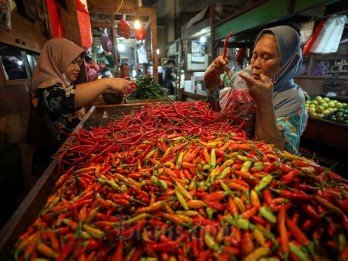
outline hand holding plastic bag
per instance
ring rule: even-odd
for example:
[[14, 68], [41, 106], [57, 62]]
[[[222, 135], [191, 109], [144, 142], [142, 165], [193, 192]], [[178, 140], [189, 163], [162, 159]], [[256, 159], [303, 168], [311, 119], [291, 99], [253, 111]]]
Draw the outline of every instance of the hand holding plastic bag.
[[[254, 124], [256, 107], [254, 100], [250, 95], [248, 87], [244, 80], [237, 74], [233, 77], [231, 86], [223, 89], [220, 94], [220, 100], [221, 112], [220, 110], [221, 117], [232, 120], [234, 125], [239, 125], [242, 129], [247, 130], [251, 128]], [[244, 72], [249, 73], [249, 70]]]

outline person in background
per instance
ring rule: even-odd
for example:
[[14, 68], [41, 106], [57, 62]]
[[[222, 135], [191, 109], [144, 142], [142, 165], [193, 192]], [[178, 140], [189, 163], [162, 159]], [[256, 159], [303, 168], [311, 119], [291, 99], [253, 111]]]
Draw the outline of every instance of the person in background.
[[108, 60], [104, 57], [103, 57], [100, 62], [99, 67], [99, 77], [97, 78], [111, 78], [112, 76], [112, 74], [108, 67], [109, 65], [109, 64]]
[[[122, 63], [120, 66], [120, 76], [118, 77], [123, 78], [130, 80], [129, 73], [129, 65], [126, 63]], [[126, 95], [124, 95], [122, 100], [121, 104], [125, 104], [126, 102]]]
[[129, 65], [126, 63], [122, 63], [120, 66], [120, 78], [124, 78], [128, 77], [129, 79]]
[[172, 60], [168, 60], [165, 64], [163, 86], [168, 89], [168, 94], [173, 95], [174, 93], [174, 87], [176, 76], [176, 75], [174, 72], [174, 68], [175, 62]]
[[106, 90], [110, 90], [124, 94], [128, 94], [131, 89], [131, 81], [119, 78], [105, 78], [97, 80], [91, 82], [81, 83], [76, 82], [84, 62], [85, 50], [74, 43], [64, 38], [53, 38], [44, 45], [35, 70], [31, 85], [31, 101], [34, 108], [38, 107], [39, 102], [44, 102], [42, 108], [46, 110], [56, 129], [58, 134], [52, 142], [42, 145], [36, 147], [33, 157], [33, 176], [40, 176], [52, 160], [52, 157], [80, 121], [74, 113], [84, 106], [88, 105]]
[[[241, 78], [245, 80], [251, 96], [254, 100], [256, 105], [255, 128], [252, 138], [276, 145], [279, 149], [288, 151], [292, 153], [298, 153], [300, 138], [306, 126], [308, 118], [307, 112], [305, 108], [305, 100], [304, 93], [300, 87], [294, 82], [293, 78], [300, 72], [302, 63], [302, 51], [300, 45], [300, 38], [298, 32], [293, 28], [287, 25], [283, 25], [265, 29], [257, 36], [250, 64], [251, 76], [248, 76], [241, 72], [237, 73]], [[220, 74], [229, 71], [226, 60], [219, 56], [208, 67], [204, 74], [205, 85], [210, 91], [214, 91], [220, 80]]]
[[86, 54], [85, 57], [85, 65], [88, 78], [88, 81], [93, 81], [98, 79], [98, 75], [99, 67], [95, 62], [94, 64], [92, 57], [88, 54]]

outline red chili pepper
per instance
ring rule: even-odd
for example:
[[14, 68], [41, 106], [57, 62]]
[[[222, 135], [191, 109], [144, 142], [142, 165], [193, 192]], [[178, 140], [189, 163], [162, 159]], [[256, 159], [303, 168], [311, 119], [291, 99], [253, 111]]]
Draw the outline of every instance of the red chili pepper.
[[175, 241], [168, 241], [170, 242], [159, 243], [152, 245], [151, 246], [152, 249], [158, 252], [172, 253], [176, 252], [179, 246], [179, 243]]
[[339, 257], [339, 260], [348, 260], [348, 245], [346, 245], [343, 249]]
[[302, 223], [302, 229], [306, 231], [307, 231], [314, 226], [315, 223], [314, 223], [312, 219], [308, 219]]
[[256, 179], [252, 174], [248, 172], [244, 172], [239, 170], [233, 170], [233, 173], [236, 174], [236, 175], [248, 180], [256, 180]]
[[275, 162], [272, 162], [267, 165], [266, 166], [263, 170], [263, 172], [268, 173], [272, 172], [278, 169], [279, 169], [279, 167], [280, 163], [277, 161], [273, 161]]
[[49, 236], [52, 248], [56, 251], [59, 251], [60, 249], [60, 245], [58, 240], [54, 231], [50, 229], [48, 232], [48, 236]]
[[252, 218], [258, 211], [259, 209], [259, 207], [253, 207], [243, 212], [241, 215], [243, 218], [248, 219]]
[[345, 216], [345, 213], [340, 209], [336, 206], [334, 205], [326, 199], [318, 195], [314, 195], [314, 199], [323, 206], [341, 216]]
[[288, 256], [290, 251], [289, 250], [289, 241], [288, 232], [286, 226], [286, 208], [284, 204], [282, 204], [278, 213], [278, 228], [280, 235], [280, 243], [283, 254], [283, 258], [286, 259], [287, 259]]
[[223, 191], [216, 191], [218, 192], [211, 193], [204, 197], [206, 198], [203, 199], [210, 201], [219, 201], [225, 197], [228, 193], [227, 193]]
[[23, 240], [33, 234], [34, 230], [34, 229], [31, 225], [26, 231], [25, 233], [24, 233], [18, 238], [20, 241]]
[[203, 200], [206, 205], [219, 211], [224, 211], [226, 208], [226, 206], [220, 203], [215, 201]]
[[343, 200], [338, 200], [339, 204], [343, 210], [344, 212], [348, 213], [348, 199], [341, 199]]
[[286, 218], [286, 223], [292, 233], [292, 235], [302, 244], [300, 245], [306, 246], [310, 243], [309, 239], [307, 237], [295, 223], [290, 218]]
[[271, 206], [273, 202], [273, 199], [271, 190], [265, 189], [262, 193], [264, 202], [269, 206]]
[[232, 30], [227, 36], [224, 41], [224, 48], [222, 57], [225, 61], [226, 58], [227, 50], [228, 41], [231, 36], [232, 36], [233, 32]]
[[56, 261], [63, 261], [68, 260], [70, 256], [74, 250], [75, 249], [75, 245], [73, 244], [67, 244], [65, 245], [64, 246], [59, 253], [57, 259], [56, 257]]
[[107, 245], [103, 247], [100, 247], [97, 251], [96, 255], [97, 257], [96, 261], [102, 261], [107, 260], [108, 254], [109, 256], [110, 249], [111, 247]]
[[[144, 252], [148, 255], [146, 256], [153, 257], [157, 258], [157, 256], [156, 252], [152, 249], [150, 244], [145, 244], [143, 247]], [[120, 260], [120, 261], [124, 259], [110, 259], [113, 260]], [[154, 241], [153, 244], [155, 244]]]
[[241, 248], [243, 256], [245, 256], [254, 250], [254, 245], [252, 233], [248, 232], [250, 231], [244, 230], [246, 231], [243, 231], [242, 235]]
[[288, 190], [282, 189], [280, 192], [280, 196], [291, 200], [304, 201], [311, 201], [313, 200], [311, 196], [300, 190], [296, 190], [293, 192]]
[[214, 226], [218, 228], [222, 226], [221, 225], [220, 222], [213, 220], [200, 217], [197, 217], [192, 219], [192, 225], [198, 225], [205, 226], [210, 225]]
[[238, 213], [238, 208], [236, 204], [232, 198], [230, 196], [228, 199], [228, 204], [229, 212], [234, 215], [236, 216]]
[[255, 215], [250, 219], [254, 222], [252, 223], [254, 223], [258, 225], [265, 226], [268, 222], [263, 218], [259, 216]]
[[310, 215], [310, 216], [316, 220], [320, 220], [321, 218], [321, 217], [314, 208], [313, 206], [308, 203], [307, 203], [299, 205]]
[[130, 261], [138, 261], [141, 257], [143, 251], [143, 247], [141, 246], [137, 246], [132, 256]]
[[140, 233], [140, 230], [145, 227], [146, 223], [146, 220], [142, 220], [140, 221], [135, 225], [133, 227], [129, 228], [123, 232], [122, 237], [123, 237], [127, 240], [131, 238], [137, 234], [135, 233]]

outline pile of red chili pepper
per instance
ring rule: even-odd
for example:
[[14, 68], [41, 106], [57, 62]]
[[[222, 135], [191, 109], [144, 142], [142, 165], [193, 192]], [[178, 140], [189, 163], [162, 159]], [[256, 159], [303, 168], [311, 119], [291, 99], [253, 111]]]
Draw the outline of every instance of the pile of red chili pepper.
[[14, 250], [14, 258], [21, 260], [40, 258], [63, 260], [291, 260], [347, 260], [348, 256], [348, 210], [347, 181], [332, 171], [323, 167], [308, 159], [277, 150], [271, 145], [246, 139], [244, 133], [238, 132], [228, 121], [224, 121], [203, 102], [175, 102], [168, 104], [154, 103], [113, 120], [107, 125], [80, 131], [73, 136], [70, 143], [61, 150], [59, 157], [59, 175], [47, 203], [36, 220], [18, 240]]

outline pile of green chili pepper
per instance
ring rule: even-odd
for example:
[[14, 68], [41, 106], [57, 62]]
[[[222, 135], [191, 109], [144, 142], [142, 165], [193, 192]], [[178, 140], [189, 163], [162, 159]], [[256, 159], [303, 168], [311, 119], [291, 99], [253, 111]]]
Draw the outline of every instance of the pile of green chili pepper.
[[81, 130], [71, 138], [71, 143], [61, 150], [59, 155], [59, 171], [53, 192], [37, 219], [17, 241], [13, 255], [18, 260], [38, 259], [73, 260], [274, 260], [347, 260], [348, 256], [348, 198], [347, 194], [348, 182], [332, 171], [323, 167], [308, 159], [283, 152], [264, 142], [249, 140], [227, 121], [223, 121], [208, 105], [201, 102], [176, 102], [169, 104], [149, 104], [104, 126]]
[[126, 98], [129, 100], [134, 100], [141, 99], [139, 100], [146, 99], [161, 99], [166, 97], [165, 91], [161, 88], [160, 84], [157, 83], [153, 77], [146, 75], [144, 75], [135, 81], [136, 89]]

